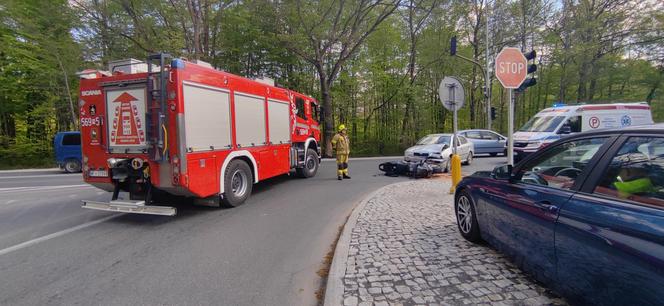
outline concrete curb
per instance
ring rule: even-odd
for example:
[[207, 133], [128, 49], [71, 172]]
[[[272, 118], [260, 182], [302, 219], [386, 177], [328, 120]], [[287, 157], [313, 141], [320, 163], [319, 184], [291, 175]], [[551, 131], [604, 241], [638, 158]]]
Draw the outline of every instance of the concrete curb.
[[344, 289], [343, 278], [345, 274], [349, 250], [352, 231], [356, 224], [360, 213], [362, 212], [369, 201], [389, 187], [401, 184], [409, 184], [413, 181], [403, 181], [386, 185], [373, 192], [367, 196], [354, 208], [343, 229], [342, 233], [337, 242], [332, 262], [328, 276], [324, 302], [323, 306], [336, 306], [343, 305], [343, 299]]

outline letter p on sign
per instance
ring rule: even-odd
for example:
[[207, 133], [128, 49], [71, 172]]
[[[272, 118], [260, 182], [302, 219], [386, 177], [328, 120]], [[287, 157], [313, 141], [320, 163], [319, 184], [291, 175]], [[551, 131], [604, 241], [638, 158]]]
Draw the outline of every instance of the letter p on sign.
[[502, 49], [500, 53], [497, 56], [495, 62], [496, 71], [495, 72], [496, 76], [503, 86], [505, 88], [509, 88], [514, 89], [520, 86], [526, 78], [527, 74], [526, 68], [527, 64], [527, 60], [518, 48], [507, 47]]

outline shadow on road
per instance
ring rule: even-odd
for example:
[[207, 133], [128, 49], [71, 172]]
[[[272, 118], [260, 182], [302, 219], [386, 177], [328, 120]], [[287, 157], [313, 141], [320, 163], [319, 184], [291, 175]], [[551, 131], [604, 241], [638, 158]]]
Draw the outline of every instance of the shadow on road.
[[[215, 212], [223, 214], [228, 214], [237, 208], [226, 207], [222, 205], [221, 207], [213, 207], [197, 205], [194, 202], [194, 198], [170, 195], [166, 198], [160, 199], [157, 205], [176, 207], [177, 211], [176, 216], [143, 215], [139, 214], [126, 214], [117, 218], [110, 220], [111, 223], [126, 224], [146, 226], [157, 226], [208, 214], [213, 215]], [[265, 180], [253, 185], [252, 192], [252, 197], [271, 190], [275, 187], [294, 180], [304, 180], [292, 174], [290, 175], [283, 175]]]

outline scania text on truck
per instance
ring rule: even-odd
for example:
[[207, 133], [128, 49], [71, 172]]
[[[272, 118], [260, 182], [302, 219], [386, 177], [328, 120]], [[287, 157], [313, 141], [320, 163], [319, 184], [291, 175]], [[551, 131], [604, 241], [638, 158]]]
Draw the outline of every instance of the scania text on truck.
[[[113, 193], [110, 202], [83, 201], [84, 208], [108, 211], [164, 215], [176, 215], [176, 208], [152, 204], [154, 194], [167, 194], [205, 199], [206, 203], [239, 206], [251, 195], [252, 184], [269, 178], [289, 173], [293, 170], [303, 177], [311, 177], [316, 174], [320, 161], [320, 133], [318, 121], [320, 111], [317, 100], [291, 90], [277, 87], [269, 80], [253, 80], [217, 70], [205, 62], [191, 62], [164, 54], [154, 54], [145, 63], [134, 59], [109, 63], [109, 71], [86, 70], [80, 73], [80, 111], [83, 178], [87, 183]], [[118, 199], [121, 191], [129, 193], [129, 199]]]

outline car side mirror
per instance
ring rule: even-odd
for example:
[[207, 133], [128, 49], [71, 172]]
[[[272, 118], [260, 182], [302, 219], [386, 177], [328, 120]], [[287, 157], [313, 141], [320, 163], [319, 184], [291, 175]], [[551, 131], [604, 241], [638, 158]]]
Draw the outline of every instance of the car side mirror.
[[572, 132], [571, 127], [570, 125], [563, 125], [560, 129], [558, 133], [559, 134], [570, 134]]
[[498, 166], [494, 168], [491, 174], [491, 175], [494, 179], [501, 180], [507, 180], [511, 181], [512, 180], [514, 176], [512, 175], [513, 167], [512, 165], [501, 165], [503, 166]]

